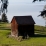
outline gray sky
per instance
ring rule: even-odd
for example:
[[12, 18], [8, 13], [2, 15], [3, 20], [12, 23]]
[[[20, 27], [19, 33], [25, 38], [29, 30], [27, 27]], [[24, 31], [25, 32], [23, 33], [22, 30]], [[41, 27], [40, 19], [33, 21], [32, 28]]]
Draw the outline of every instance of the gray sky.
[[45, 25], [45, 20], [41, 17], [37, 17], [40, 13], [40, 11], [42, 11], [45, 4], [46, 6], [46, 2], [42, 1], [42, 2], [37, 1], [34, 3], [31, 2], [34, 0], [9, 0], [9, 3], [7, 16], [9, 21], [11, 21], [14, 15], [15, 16], [20, 16], [27, 15], [31, 15], [38, 26], [39, 25]]

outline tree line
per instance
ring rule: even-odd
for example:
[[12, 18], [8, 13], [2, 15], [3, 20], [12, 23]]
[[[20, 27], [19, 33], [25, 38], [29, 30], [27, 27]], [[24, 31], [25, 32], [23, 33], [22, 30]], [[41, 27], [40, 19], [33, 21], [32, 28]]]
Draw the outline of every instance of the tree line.
[[8, 20], [6, 14], [2, 14], [2, 19], [1, 17], [0, 22], [4, 22], [8, 23]]

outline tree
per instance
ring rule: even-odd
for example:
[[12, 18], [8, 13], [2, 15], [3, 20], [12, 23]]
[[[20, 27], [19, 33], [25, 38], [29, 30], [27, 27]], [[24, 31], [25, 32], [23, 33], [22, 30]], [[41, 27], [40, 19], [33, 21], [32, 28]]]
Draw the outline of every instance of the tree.
[[[2, 4], [1, 5], [1, 11], [2, 13], [7, 13], [8, 1], [9, 0], [1, 0]], [[5, 11], [6, 11], [7, 12], [5, 12]]]
[[[41, 15], [38, 15], [39, 18], [39, 16], [44, 17], [43, 18], [45, 21], [45, 28], [46, 26], [46, 4], [43, 9], [40, 14]], [[40, 30], [44, 31], [44, 27]]]
[[41, 16], [44, 18], [46, 17], [46, 4], [40, 14], [39, 16], [38, 14], [38, 17]]
[[37, 1], [41, 2], [39, 1], [46, 1], [44, 0], [33, 0], [33, 2]]
[[6, 14], [3, 13], [2, 16], [2, 22], [7, 22], [8, 23], [7, 17]]

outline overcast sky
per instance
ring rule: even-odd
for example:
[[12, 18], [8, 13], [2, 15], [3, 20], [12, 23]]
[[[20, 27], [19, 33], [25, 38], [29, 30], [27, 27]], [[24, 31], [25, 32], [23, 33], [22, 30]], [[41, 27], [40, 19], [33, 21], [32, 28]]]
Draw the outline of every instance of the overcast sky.
[[42, 11], [44, 7], [45, 4], [46, 6], [46, 2], [42, 1], [41, 2], [37, 1], [34, 3], [31, 2], [34, 0], [9, 0], [8, 11], [7, 16], [9, 21], [11, 21], [14, 15], [15, 16], [20, 16], [27, 15], [31, 15], [32, 16], [34, 20], [37, 25], [45, 25], [45, 20], [41, 17], [37, 17], [40, 13], [40, 11]]

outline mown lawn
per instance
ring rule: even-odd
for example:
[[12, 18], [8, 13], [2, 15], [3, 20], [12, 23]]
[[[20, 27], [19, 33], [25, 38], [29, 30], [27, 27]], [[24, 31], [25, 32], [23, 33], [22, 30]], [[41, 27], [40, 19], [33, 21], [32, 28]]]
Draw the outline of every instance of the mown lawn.
[[41, 30], [42, 26], [40, 29], [40, 26], [35, 26], [35, 33], [36, 33], [40, 36], [33, 37], [28, 38], [30, 39], [26, 39], [22, 41], [21, 42], [17, 40], [14, 38], [9, 37], [8, 39], [8, 35], [11, 31], [11, 29], [9, 25], [11, 24], [5, 23], [1, 23], [0, 26], [0, 46], [46, 46], [46, 28], [44, 27], [45, 30], [43, 31]]

